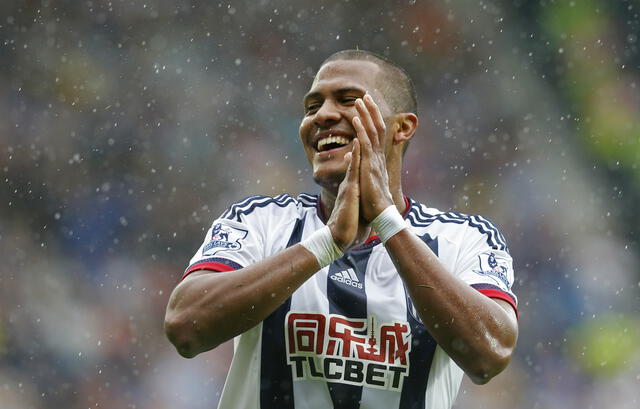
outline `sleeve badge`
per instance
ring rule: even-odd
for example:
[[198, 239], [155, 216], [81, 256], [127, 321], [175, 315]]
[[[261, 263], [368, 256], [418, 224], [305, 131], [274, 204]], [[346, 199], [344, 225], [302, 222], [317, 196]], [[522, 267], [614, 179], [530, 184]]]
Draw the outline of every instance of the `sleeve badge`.
[[486, 276], [496, 281], [498, 285], [502, 284], [506, 290], [510, 288], [508, 277], [508, 263], [504, 260], [497, 258], [493, 252], [480, 254], [478, 257], [479, 260], [478, 269], [474, 269], [473, 272], [480, 275]]
[[212, 256], [221, 251], [226, 250], [239, 251], [242, 247], [242, 241], [248, 236], [248, 231], [240, 228], [234, 227], [222, 223], [218, 223], [213, 226], [210, 240], [204, 247], [202, 251], [202, 256]]

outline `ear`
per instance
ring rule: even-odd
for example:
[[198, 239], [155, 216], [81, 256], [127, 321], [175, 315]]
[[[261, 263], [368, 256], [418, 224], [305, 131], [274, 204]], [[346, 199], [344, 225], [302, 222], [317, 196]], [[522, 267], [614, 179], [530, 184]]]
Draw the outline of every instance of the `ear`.
[[395, 144], [411, 141], [410, 140], [414, 135], [419, 123], [418, 118], [414, 113], [399, 113], [396, 123], [395, 121], [396, 131], [394, 135], [393, 142]]

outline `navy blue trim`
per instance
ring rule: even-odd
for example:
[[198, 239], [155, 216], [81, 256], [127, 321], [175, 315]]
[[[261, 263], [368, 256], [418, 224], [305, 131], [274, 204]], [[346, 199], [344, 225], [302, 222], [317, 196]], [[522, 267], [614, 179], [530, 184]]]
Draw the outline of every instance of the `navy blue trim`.
[[185, 269], [185, 273], [191, 269], [193, 267], [199, 264], [206, 263], [217, 263], [224, 264], [235, 269], [236, 270], [243, 268], [241, 265], [233, 261], [223, 258], [216, 257], [214, 258], [209, 258], [200, 260], [190, 265]]
[[236, 208], [246, 206], [252, 201], [268, 198], [268, 196], [260, 195], [256, 195], [258, 196], [250, 196], [232, 205], [222, 214], [221, 218], [228, 218], [228, 217]]
[[478, 283], [476, 284], [471, 284], [470, 286], [476, 290], [480, 290], [487, 289], [500, 291], [502, 293], [510, 297], [517, 306], [517, 300], [514, 294], [510, 293], [511, 292], [506, 291], [498, 286], [490, 284], [484, 283]]
[[454, 212], [442, 212], [435, 214], [430, 214], [423, 210], [422, 205], [416, 202], [412, 201], [411, 206], [411, 210], [408, 219], [417, 227], [425, 227], [437, 220], [443, 223], [450, 223], [461, 224], [468, 223], [470, 227], [474, 227], [487, 236], [487, 244], [492, 248], [498, 250], [503, 250], [508, 252], [508, 247], [503, 235], [498, 230], [493, 223], [479, 215], [470, 215]]
[[313, 195], [305, 193], [300, 193], [298, 196], [298, 201], [305, 207], [316, 207], [319, 200], [318, 195]]
[[[287, 363], [284, 325], [286, 316], [291, 306], [291, 296], [263, 321], [261, 349], [260, 398], [260, 409], [294, 409], [294, 396], [292, 374], [291, 369]], [[293, 246], [301, 240], [304, 229], [304, 219], [296, 219], [287, 247]]]
[[287, 248], [292, 246], [295, 244], [299, 243], [301, 241], [304, 228], [305, 220], [304, 218], [300, 219], [297, 219], [296, 221], [289, 240], [287, 246]]
[[[327, 296], [329, 303], [329, 313], [338, 314], [350, 318], [367, 319], [367, 309], [366, 286], [365, 278], [367, 265], [371, 254], [372, 248], [350, 249], [345, 255], [330, 265], [327, 280]], [[334, 409], [344, 409], [359, 408], [362, 396], [363, 387], [339, 383], [327, 382]], [[357, 288], [350, 284], [333, 280], [332, 276], [348, 269], [353, 270], [362, 288]]]
[[[408, 292], [405, 286], [405, 294], [407, 305], [407, 320], [410, 326], [412, 335], [411, 339], [412, 345], [409, 354], [409, 373], [404, 382], [401, 394], [399, 409], [425, 409], [426, 402], [425, 397], [428, 380], [430, 373], [430, 369], [437, 344], [425, 327], [419, 317]], [[420, 237], [431, 249], [437, 257], [438, 253], [438, 241], [426, 234]]]
[[240, 221], [240, 216], [250, 214], [256, 209], [265, 207], [271, 204], [273, 204], [279, 207], [286, 207], [297, 202], [287, 194], [282, 194], [273, 198], [269, 196], [254, 196], [247, 198], [242, 201], [231, 206], [228, 210], [224, 212], [220, 218]]
[[287, 363], [284, 324], [286, 315], [291, 307], [291, 296], [286, 301], [264, 320], [262, 326], [261, 359], [260, 388], [260, 409], [294, 409], [294, 402], [292, 372]]

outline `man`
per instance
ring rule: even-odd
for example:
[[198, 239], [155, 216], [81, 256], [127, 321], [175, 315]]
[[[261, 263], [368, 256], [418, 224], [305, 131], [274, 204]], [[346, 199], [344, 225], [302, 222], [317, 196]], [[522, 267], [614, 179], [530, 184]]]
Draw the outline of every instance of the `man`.
[[404, 196], [401, 186], [402, 156], [418, 125], [414, 88], [404, 70], [382, 57], [366, 51], [350, 50], [335, 53], [322, 64], [304, 101], [305, 113], [300, 126], [301, 141], [321, 192], [319, 196], [308, 195], [248, 198], [229, 207], [213, 225], [169, 301], [166, 317], [166, 333], [181, 355], [190, 358], [235, 337], [235, 353], [219, 408], [451, 408], [464, 372], [476, 383], [486, 383], [508, 365], [517, 339], [516, 300], [510, 289], [513, 281], [512, 261], [501, 234], [486, 219], [431, 209]]

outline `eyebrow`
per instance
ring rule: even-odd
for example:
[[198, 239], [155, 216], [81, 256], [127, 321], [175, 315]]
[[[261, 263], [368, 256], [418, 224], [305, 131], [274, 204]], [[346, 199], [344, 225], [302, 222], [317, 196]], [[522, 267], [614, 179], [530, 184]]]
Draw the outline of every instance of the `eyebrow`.
[[[335, 95], [340, 95], [351, 92], [359, 93], [364, 95], [367, 92], [363, 89], [358, 87], [345, 87], [333, 91], [332, 94]], [[304, 96], [303, 101], [304, 102], [310, 99], [322, 97], [322, 93], [317, 91], [308, 93]]]

